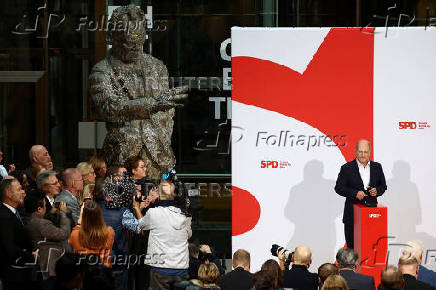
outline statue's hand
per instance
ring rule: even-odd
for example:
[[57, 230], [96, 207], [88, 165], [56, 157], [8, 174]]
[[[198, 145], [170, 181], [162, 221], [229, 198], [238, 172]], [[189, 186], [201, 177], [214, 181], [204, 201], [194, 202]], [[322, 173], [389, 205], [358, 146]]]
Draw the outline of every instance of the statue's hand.
[[190, 88], [187, 86], [180, 86], [182, 87], [177, 87], [169, 90], [159, 95], [157, 99], [160, 105], [172, 107], [179, 107], [184, 105], [177, 103], [187, 98], [188, 96], [187, 92]]

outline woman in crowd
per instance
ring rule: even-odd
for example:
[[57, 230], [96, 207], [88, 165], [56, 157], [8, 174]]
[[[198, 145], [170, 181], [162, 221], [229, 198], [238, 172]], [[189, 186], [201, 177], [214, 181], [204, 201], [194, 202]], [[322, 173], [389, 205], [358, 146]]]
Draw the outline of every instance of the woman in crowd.
[[78, 169], [82, 176], [84, 185], [89, 184], [94, 184], [95, 182], [96, 175], [94, 171], [94, 169], [90, 163], [86, 162], [81, 162], [77, 164], [76, 168]]
[[77, 226], [73, 228], [69, 241], [69, 243], [72, 247], [74, 252], [84, 255], [93, 254], [98, 254], [106, 267], [111, 267], [111, 262], [109, 257], [111, 253], [114, 240], [114, 230], [105, 224], [100, 206], [95, 201], [87, 201], [83, 204]]
[[342, 276], [338, 275], [330, 275], [325, 281], [321, 289], [324, 290], [349, 290], [348, 286], [346, 282]]
[[96, 156], [94, 156], [90, 158], [89, 163], [92, 165], [93, 169], [94, 169], [96, 182], [99, 181], [103, 180], [105, 178], [107, 169], [106, 164], [103, 158]]
[[216, 283], [220, 275], [219, 270], [215, 263], [209, 263], [207, 264], [201, 264], [198, 271], [198, 279], [193, 279], [189, 281], [182, 281], [175, 283], [176, 289], [197, 290], [204, 289], [221, 289]]
[[91, 164], [87, 162], [79, 162], [76, 167], [82, 176], [83, 180], [84, 187], [82, 191], [77, 195], [77, 199], [80, 206], [81, 206], [86, 195], [86, 199], [91, 199], [93, 195], [94, 186], [95, 182], [95, 178], [96, 176], [93, 168]]
[[280, 268], [280, 266], [277, 261], [273, 260], [274, 259], [269, 259], [262, 265], [261, 270], [270, 271], [268, 272], [272, 273], [275, 278], [275, 285], [278, 287], [275, 289], [283, 289], [283, 283], [284, 281], [283, 272]]

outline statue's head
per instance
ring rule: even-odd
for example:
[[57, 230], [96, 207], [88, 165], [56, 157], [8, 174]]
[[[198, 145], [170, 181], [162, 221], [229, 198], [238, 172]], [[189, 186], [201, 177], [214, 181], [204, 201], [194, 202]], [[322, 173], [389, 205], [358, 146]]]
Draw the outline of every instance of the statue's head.
[[143, 11], [132, 4], [125, 6], [121, 6], [114, 10], [109, 22], [108, 37], [108, 41], [112, 46], [112, 51], [115, 57], [126, 63], [131, 63], [137, 61], [141, 56], [142, 52], [142, 48], [146, 38], [146, 19]]

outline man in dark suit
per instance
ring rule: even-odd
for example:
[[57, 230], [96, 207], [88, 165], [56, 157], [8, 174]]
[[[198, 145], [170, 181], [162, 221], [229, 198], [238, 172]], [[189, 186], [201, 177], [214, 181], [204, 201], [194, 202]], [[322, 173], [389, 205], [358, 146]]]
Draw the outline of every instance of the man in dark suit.
[[300, 246], [296, 248], [295, 247], [295, 251], [291, 259], [292, 265], [291, 269], [284, 269], [284, 256], [280, 253], [278, 257], [279, 258], [280, 266], [284, 271], [284, 287], [287, 288], [314, 290], [318, 289], [319, 280], [317, 274], [309, 272], [308, 269], [312, 261], [311, 258], [312, 254], [310, 249], [305, 246]]
[[405, 284], [404, 290], [435, 290], [435, 288], [428, 284], [421, 281], [417, 280], [419, 266], [418, 268], [418, 260], [413, 256], [408, 255], [410, 254], [406, 254], [401, 256], [398, 263], [399, 269], [403, 275], [404, 280]]
[[357, 253], [353, 249], [349, 248], [342, 248], [337, 252], [336, 259], [339, 269], [339, 273], [346, 281], [349, 289], [364, 290], [376, 290], [375, 285], [374, 278], [371, 276], [361, 274], [354, 272], [359, 258]]
[[354, 217], [353, 206], [354, 204], [370, 202], [376, 204], [377, 200], [376, 197], [381, 196], [387, 188], [385, 178], [381, 164], [373, 161], [369, 161], [371, 149], [369, 141], [365, 140], [360, 140], [356, 145], [355, 154], [356, 152], [356, 159], [344, 164], [341, 168], [336, 182], [335, 191], [340, 195], [346, 198], [343, 216], [344, 230], [347, 247], [352, 248], [354, 247]]
[[0, 184], [0, 275], [0, 279], [2, 280], [4, 289], [34, 289], [30, 281], [33, 267], [30, 265], [35, 263], [35, 258], [39, 252], [32, 252], [32, 246], [31, 241], [25, 231], [22, 220], [17, 208], [23, 204], [25, 193], [17, 179], [5, 179]]
[[242, 249], [240, 249], [235, 252], [233, 256], [232, 263], [234, 270], [230, 272], [225, 275], [220, 277], [217, 283], [221, 288], [223, 290], [230, 290], [237, 289], [243, 290], [245, 289], [250, 290], [253, 286], [253, 276], [250, 272], [250, 253]]

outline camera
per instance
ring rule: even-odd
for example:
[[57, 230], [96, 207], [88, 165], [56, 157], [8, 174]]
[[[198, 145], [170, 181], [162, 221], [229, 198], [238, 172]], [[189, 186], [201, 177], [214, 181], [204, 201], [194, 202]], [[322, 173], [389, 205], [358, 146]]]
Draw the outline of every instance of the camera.
[[288, 268], [291, 262], [294, 251], [291, 251], [283, 247], [276, 244], [273, 244], [271, 248], [271, 254], [274, 256], [278, 257], [279, 254], [282, 254], [284, 258], [285, 263], [285, 267]]
[[53, 207], [57, 209], [61, 208], [60, 207], [60, 203], [62, 203], [60, 201], [56, 201], [53, 203]]
[[130, 208], [133, 195], [136, 197], [136, 186], [134, 181], [125, 173], [123, 178], [115, 181], [111, 179], [106, 181], [103, 187], [104, 203], [106, 208], [112, 209], [116, 209], [121, 207], [125, 207]]

